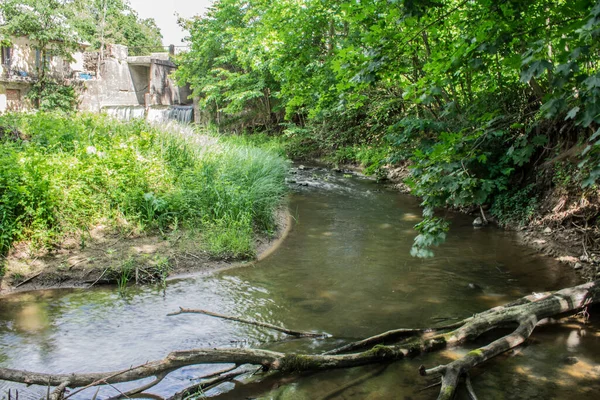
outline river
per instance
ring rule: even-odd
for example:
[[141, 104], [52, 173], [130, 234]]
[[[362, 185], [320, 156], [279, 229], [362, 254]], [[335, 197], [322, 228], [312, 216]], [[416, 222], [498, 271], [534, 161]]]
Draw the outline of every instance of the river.
[[[436, 258], [422, 260], [411, 258], [409, 252], [420, 211], [417, 199], [385, 189], [366, 178], [314, 169], [299, 171], [289, 205], [295, 224], [281, 247], [263, 261], [219, 273], [169, 281], [165, 289], [154, 287], [130, 287], [123, 296], [114, 287], [29, 292], [0, 298], [0, 366], [44, 372], [97, 372], [115, 370], [163, 357], [171, 351], [211, 346], [251, 346], [278, 350], [319, 352], [352, 340], [400, 327], [426, 327], [468, 316], [533, 292], [557, 289], [578, 282], [571, 269], [520, 245], [515, 234], [492, 228], [474, 229], [466, 216], [449, 214], [453, 224], [446, 243], [436, 250]], [[481, 399], [596, 399], [600, 389], [600, 324], [595, 322], [586, 327], [562, 326], [537, 330], [528, 345], [492, 361], [472, 372], [474, 387]], [[270, 399], [321, 399], [352, 380], [371, 374], [371, 378], [349, 388], [330, 399], [435, 399], [437, 388], [421, 390], [434, 381], [418, 376], [419, 364], [431, 367], [464, 354], [475, 345], [390, 364], [386, 367], [372, 366], [297, 376], [276, 376], [248, 385], [226, 383], [201, 395], [223, 399], [263, 398]], [[251, 326], [200, 315], [166, 316], [180, 307], [205, 309], [282, 325], [292, 329], [327, 332], [336, 339], [285, 340], [283, 335]], [[150, 392], [164, 397], [195, 382], [193, 378], [223, 366], [196, 366], [176, 370]], [[10, 388], [19, 389], [21, 400], [43, 397], [47, 388], [0, 382], [0, 400]], [[100, 391], [99, 400], [118, 393], [108, 386]], [[89, 399], [96, 393], [94, 388], [72, 398]], [[132, 386], [118, 385], [121, 391]]]

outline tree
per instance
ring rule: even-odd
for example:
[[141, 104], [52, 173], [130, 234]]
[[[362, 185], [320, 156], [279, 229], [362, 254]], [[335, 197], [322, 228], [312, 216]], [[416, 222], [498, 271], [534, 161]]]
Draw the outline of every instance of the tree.
[[[466, 0], [413, 1], [373, 0], [339, 2], [324, 0], [266, 2], [260, 1], [217, 0], [208, 14], [188, 22], [192, 50], [181, 59], [179, 77], [190, 83], [202, 100], [201, 105], [249, 119], [256, 104], [248, 100], [262, 92], [270, 93], [285, 112], [285, 134], [293, 143], [344, 159], [345, 148], [356, 146], [383, 148], [378, 163], [408, 162], [412, 167], [409, 182], [415, 195], [423, 197], [424, 222], [419, 225], [413, 255], [424, 257], [433, 255], [429, 247], [442, 242], [448, 226], [434, 212], [441, 207], [487, 208], [504, 223], [512, 214], [530, 218], [535, 199], [543, 189], [538, 180], [520, 178], [552, 159], [551, 154], [581, 147], [573, 156], [580, 161], [572, 177], [583, 189], [595, 187], [600, 176], [600, 96], [599, 73], [600, 2], [589, 0], [562, 1]], [[585, 218], [582, 225], [596, 225], [595, 214]], [[238, 114], [242, 103], [246, 113]]]
[[73, 89], [59, 85], [54, 77], [49, 76], [50, 58], [57, 56], [67, 61], [72, 61], [72, 54], [79, 46], [77, 35], [71, 23], [71, 14], [68, 6], [70, 1], [50, 0], [27, 0], [23, 1], [7, 0], [0, 3], [0, 13], [4, 22], [0, 27], [0, 35], [9, 41], [11, 37], [24, 36], [28, 37], [37, 53], [37, 79], [29, 95], [41, 109], [52, 108], [57, 105], [62, 105], [73, 109], [75, 96]]
[[74, 17], [73, 22], [82, 39], [90, 43], [92, 49], [98, 49], [107, 44], [121, 44], [129, 47], [131, 55], [141, 55], [153, 52], [162, 51], [162, 35], [153, 18], [141, 19], [126, 1], [122, 0], [73, 0], [70, 7], [73, 11]]
[[[232, 367], [206, 377], [202, 381], [171, 396], [169, 400], [177, 400], [192, 397], [199, 392], [244, 374], [264, 372], [287, 373], [345, 368], [377, 363], [387, 363], [451, 347], [459, 346], [495, 329], [505, 329], [509, 326], [512, 331], [486, 345], [482, 346], [447, 364], [431, 368], [420, 367], [418, 373], [423, 376], [438, 376], [441, 384], [438, 400], [452, 400], [461, 381], [465, 381], [471, 398], [477, 398], [470, 383], [469, 373], [471, 369], [484, 363], [494, 357], [519, 346], [527, 340], [537, 326], [549, 323], [551, 318], [574, 314], [600, 302], [600, 280], [554, 292], [532, 294], [514, 302], [485, 311], [448, 326], [423, 329], [396, 329], [333, 349], [321, 354], [305, 354], [285, 353], [260, 349], [238, 348], [203, 348], [172, 352], [164, 358], [118, 371], [97, 373], [51, 374], [0, 368], [0, 379], [16, 382], [56, 387], [51, 399], [62, 399], [67, 388], [81, 388], [70, 393], [66, 398], [94, 386], [124, 382], [130, 382], [154, 376], [153, 380], [121, 394], [120, 399], [139, 394], [157, 385], [172, 371], [184, 366], [202, 364], [236, 364]], [[200, 310], [181, 309], [170, 316], [186, 313], [199, 313], [276, 330], [297, 337], [318, 337], [319, 334], [295, 331], [276, 326]], [[252, 364], [259, 368], [241, 368], [244, 364]]]

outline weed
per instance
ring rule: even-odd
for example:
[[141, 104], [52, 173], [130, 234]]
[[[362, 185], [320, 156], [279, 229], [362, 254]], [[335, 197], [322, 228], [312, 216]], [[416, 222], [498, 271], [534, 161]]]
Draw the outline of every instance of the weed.
[[537, 210], [539, 201], [535, 193], [535, 189], [533, 185], [528, 185], [525, 188], [502, 193], [496, 196], [490, 211], [493, 216], [497, 218], [500, 225], [505, 225], [512, 224], [523, 225], [530, 221]]
[[129, 281], [134, 277], [135, 271], [135, 266], [136, 262], [134, 258], [130, 257], [118, 267], [115, 271], [116, 275], [117, 275], [116, 279], [118, 287], [119, 293], [124, 292], [126, 288]]
[[11, 281], [17, 283], [22, 281], [26, 278], [25, 277], [23, 274], [19, 273], [13, 273], [11, 276]]
[[[67, 117], [60, 114], [38, 113], [34, 114], [7, 114], [0, 116], [0, 128], [20, 131], [29, 138], [27, 142], [0, 137], [0, 239], [0, 254], [6, 254], [15, 241], [28, 241], [33, 248], [48, 248], [60, 243], [65, 236], [83, 232], [98, 224], [123, 232], [148, 232], [158, 229], [165, 238], [171, 230], [195, 228], [205, 232], [208, 246], [213, 253], [239, 256], [253, 253], [251, 238], [254, 230], [268, 231], [274, 228], [273, 212], [280, 203], [285, 190], [285, 175], [288, 165], [281, 155], [281, 147], [266, 137], [222, 137], [216, 146], [200, 149], [194, 143], [194, 131], [185, 136], [181, 133], [151, 126], [144, 121], [118, 122], [105, 116], [84, 114]], [[81, 233], [80, 246], [85, 248], [85, 236]], [[253, 142], [260, 143], [264, 148], [254, 147]]]

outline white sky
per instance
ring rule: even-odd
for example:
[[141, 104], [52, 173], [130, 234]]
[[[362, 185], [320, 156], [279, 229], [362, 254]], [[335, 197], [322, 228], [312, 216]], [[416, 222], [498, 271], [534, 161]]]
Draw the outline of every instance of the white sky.
[[212, 4], [214, 0], [129, 0], [132, 7], [138, 14], [142, 18], [154, 18], [157, 24], [160, 28], [163, 36], [163, 45], [168, 45], [173, 44], [177, 46], [183, 45], [182, 40], [187, 34], [179, 27], [175, 13], [177, 13], [184, 18], [189, 18], [195, 15], [202, 14], [206, 8]]

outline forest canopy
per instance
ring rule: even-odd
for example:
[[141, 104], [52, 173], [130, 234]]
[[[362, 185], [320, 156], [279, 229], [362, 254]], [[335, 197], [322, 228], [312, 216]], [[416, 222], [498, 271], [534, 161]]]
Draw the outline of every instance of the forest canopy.
[[595, 188], [600, 172], [600, 76], [598, 72], [600, 21], [600, 3], [594, 1], [440, 0], [431, 1], [391, 0], [338, 1], [328, 0], [285, 0], [274, 2], [259, 0], [217, 0], [205, 16], [183, 21], [190, 34], [191, 51], [180, 58], [179, 80], [190, 83], [209, 120], [232, 130], [263, 129], [282, 132], [292, 145], [292, 156], [330, 154], [337, 162], [363, 158], [376, 170], [381, 164], [408, 162], [411, 167], [409, 182], [414, 193], [423, 198], [425, 220], [420, 225], [413, 253], [420, 256], [432, 255], [428, 247], [443, 240], [447, 225], [434, 217], [434, 207], [491, 207], [493, 213], [505, 219], [527, 220], [540, 187], [540, 180], [532, 180], [529, 173], [551, 159], [554, 177], [560, 171], [582, 190]]
[[4, 0], [0, 4], [0, 39], [9, 40], [11, 36], [25, 35], [35, 40], [47, 40], [65, 43], [64, 49], [67, 53], [73, 49], [72, 42], [86, 42], [90, 44], [92, 50], [98, 50], [104, 44], [121, 44], [132, 48], [133, 54], [144, 53], [149, 53], [162, 46], [162, 35], [153, 18], [145, 19], [141, 18], [126, 0]]

